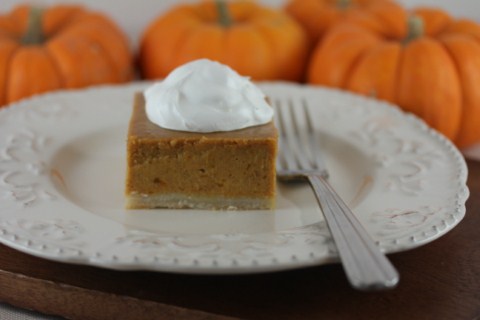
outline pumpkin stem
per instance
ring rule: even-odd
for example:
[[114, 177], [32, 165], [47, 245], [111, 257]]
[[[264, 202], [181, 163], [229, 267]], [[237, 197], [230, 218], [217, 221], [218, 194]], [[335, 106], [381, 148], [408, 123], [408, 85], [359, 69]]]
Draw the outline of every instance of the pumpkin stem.
[[344, 10], [348, 9], [351, 5], [352, 0], [337, 0], [336, 4], [339, 9]]
[[43, 9], [36, 7], [32, 7], [29, 12], [28, 22], [27, 29], [22, 39], [22, 43], [25, 45], [38, 45], [44, 43], [44, 37], [42, 29], [42, 23]]
[[218, 15], [218, 21], [222, 27], [230, 27], [232, 23], [232, 19], [229, 12], [227, 2], [224, 0], [219, 0], [215, 1], [217, 7]]
[[424, 35], [424, 22], [422, 18], [418, 16], [414, 15], [410, 15], [412, 16], [409, 16], [407, 21], [408, 27], [408, 33], [406, 37], [403, 42], [404, 46], [405, 45], [418, 38]]

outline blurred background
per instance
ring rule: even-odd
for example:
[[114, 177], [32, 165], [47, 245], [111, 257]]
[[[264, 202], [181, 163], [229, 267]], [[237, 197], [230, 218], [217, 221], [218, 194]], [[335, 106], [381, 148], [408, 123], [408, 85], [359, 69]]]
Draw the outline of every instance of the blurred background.
[[[118, 23], [128, 35], [132, 46], [136, 46], [140, 34], [151, 21], [162, 12], [178, 3], [185, 2], [198, 2], [191, 0], [132, 0], [36, 0], [30, 1], [8, 0], [0, 0], [0, 11], [6, 11], [23, 2], [48, 5], [60, 3], [65, 4], [70, 3], [75, 4], [80, 3], [89, 7], [106, 13]], [[480, 22], [480, 1], [476, 0], [398, 0], [397, 2], [405, 5], [409, 7], [421, 5], [437, 6], [445, 9], [452, 15], [458, 17], [464, 17], [474, 19]], [[258, 2], [277, 7], [283, 7], [288, 0], [259, 0]]]
[[[137, 53], [139, 48], [140, 37], [147, 27], [157, 18], [161, 16], [171, 8], [181, 3], [196, 2], [201, 0], [105, 0], [29, 0], [25, 1], [19, 0], [0, 0], [0, 12], [4, 13], [8, 12], [16, 6], [22, 3], [26, 2], [30, 4], [48, 6], [56, 4], [81, 4], [89, 9], [101, 12], [114, 20], [120, 27], [122, 31], [127, 37], [132, 52]], [[437, 7], [443, 9], [455, 18], [467, 18], [480, 23], [480, 0], [396, 0], [395, 2], [409, 8], [423, 6]], [[480, 160], [480, 142], [475, 145], [467, 145], [471, 148], [463, 149], [466, 155]], [[258, 0], [259, 3], [276, 8], [283, 8], [289, 0]]]

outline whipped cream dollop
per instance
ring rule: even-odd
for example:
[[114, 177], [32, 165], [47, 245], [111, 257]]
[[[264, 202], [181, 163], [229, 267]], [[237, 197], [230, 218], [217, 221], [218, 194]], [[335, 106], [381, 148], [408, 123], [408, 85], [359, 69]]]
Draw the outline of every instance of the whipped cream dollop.
[[273, 110], [265, 100], [265, 95], [246, 77], [241, 76], [229, 67], [207, 59], [200, 59], [185, 64], [172, 71], [164, 80], [153, 85], [145, 90], [144, 94], [146, 101], [146, 112], [150, 121], [164, 128], [183, 131], [198, 132], [230, 131], [263, 124], [270, 122], [273, 117]]

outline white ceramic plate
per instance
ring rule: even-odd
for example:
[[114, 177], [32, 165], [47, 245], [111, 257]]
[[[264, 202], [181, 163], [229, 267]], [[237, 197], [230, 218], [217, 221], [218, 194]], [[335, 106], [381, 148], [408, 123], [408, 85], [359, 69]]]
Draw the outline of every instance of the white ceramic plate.
[[[147, 85], [139, 83], [125, 86], [95, 88], [86, 90], [49, 94], [24, 101], [0, 111], [0, 242], [21, 251], [52, 260], [128, 270], [153, 270], [174, 272], [223, 274], [263, 272], [323, 264], [337, 260], [337, 253], [312, 192], [307, 185], [279, 185], [276, 211], [222, 212], [187, 210], [124, 210], [125, 142], [133, 94]], [[268, 95], [278, 98], [302, 96], [309, 100], [315, 115], [315, 125], [322, 140], [333, 185], [349, 204], [380, 247], [388, 253], [411, 249], [436, 239], [450, 230], [463, 218], [468, 191], [466, 185], [467, 169], [463, 157], [451, 143], [414, 117], [384, 103], [338, 91], [279, 83], [265, 83], [260, 86]]]

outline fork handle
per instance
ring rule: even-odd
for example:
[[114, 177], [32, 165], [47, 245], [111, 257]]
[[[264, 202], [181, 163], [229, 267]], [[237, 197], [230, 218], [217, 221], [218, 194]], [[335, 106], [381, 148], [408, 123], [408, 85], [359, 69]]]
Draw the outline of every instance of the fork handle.
[[397, 271], [387, 258], [373, 241], [349, 208], [329, 184], [326, 179], [319, 175], [308, 175], [307, 178], [313, 189], [323, 212], [328, 226], [338, 250], [339, 255], [348, 278], [352, 286], [358, 289], [365, 290], [375, 290], [386, 289], [395, 287], [399, 280], [399, 276]]

